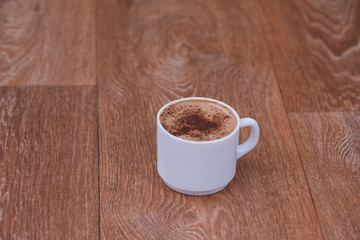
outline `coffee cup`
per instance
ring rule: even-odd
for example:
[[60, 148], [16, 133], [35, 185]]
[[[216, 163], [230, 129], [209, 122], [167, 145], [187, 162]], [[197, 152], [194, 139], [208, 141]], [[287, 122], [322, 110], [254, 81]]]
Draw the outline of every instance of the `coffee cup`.
[[[176, 100], [164, 105], [159, 111], [157, 115], [157, 169], [160, 176], [168, 187], [178, 192], [189, 195], [206, 195], [213, 194], [220, 191], [226, 187], [235, 176], [237, 160], [254, 148], [258, 141], [259, 137], [259, 128], [258, 124], [254, 119], [248, 118], [240, 118], [236, 111], [228, 105], [220, 101], [208, 98], [198, 97], [190, 97]], [[251, 132], [249, 138], [243, 143], [239, 145], [239, 131], [241, 127], [251, 127]], [[169, 121], [173, 121], [173, 125], [179, 129], [169, 130]], [[166, 111], [174, 115], [167, 118], [163, 117]], [[205, 128], [209, 126], [213, 128]]]

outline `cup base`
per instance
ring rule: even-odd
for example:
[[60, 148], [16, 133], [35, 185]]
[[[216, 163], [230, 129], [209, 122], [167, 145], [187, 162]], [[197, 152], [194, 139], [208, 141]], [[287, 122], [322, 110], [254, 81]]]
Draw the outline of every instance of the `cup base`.
[[213, 190], [207, 191], [190, 191], [182, 189], [177, 188], [172, 186], [166, 182], [164, 180], [164, 182], [169, 188], [173, 189], [173, 190], [186, 195], [196, 196], [200, 196], [209, 195], [216, 193], [224, 189], [228, 184], [225, 184], [224, 186], [217, 188]]

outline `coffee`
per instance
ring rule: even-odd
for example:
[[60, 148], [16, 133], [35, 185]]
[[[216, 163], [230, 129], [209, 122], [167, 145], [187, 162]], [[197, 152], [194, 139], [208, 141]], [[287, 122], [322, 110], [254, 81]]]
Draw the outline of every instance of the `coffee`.
[[215, 102], [204, 100], [189, 100], [173, 104], [166, 108], [160, 115], [160, 121], [165, 130], [173, 135], [187, 140], [198, 141], [209, 141], [222, 138], [230, 134], [236, 128], [237, 122], [236, 116], [232, 112], [230, 109]]

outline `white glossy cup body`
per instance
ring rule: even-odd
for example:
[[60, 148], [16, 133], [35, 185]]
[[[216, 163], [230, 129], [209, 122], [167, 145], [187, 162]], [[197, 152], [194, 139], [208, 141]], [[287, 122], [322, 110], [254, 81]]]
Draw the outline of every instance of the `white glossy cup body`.
[[[226, 104], [214, 99], [195, 97], [185, 98], [174, 101], [167, 104], [160, 109], [157, 115], [157, 169], [160, 176], [169, 187], [176, 191], [190, 195], [206, 195], [215, 193], [225, 188], [235, 175], [237, 159], [251, 150], [257, 144], [259, 137], [259, 127], [256, 121], [250, 118], [240, 119], [236, 111]], [[223, 138], [211, 141], [193, 141], [182, 139], [171, 134], [164, 129], [160, 121], [160, 114], [168, 107], [173, 104], [183, 101], [188, 101], [190, 100], [204, 100], [217, 103], [231, 110], [236, 117], [237, 121], [237, 125], [233, 132]], [[247, 126], [251, 127], [251, 133], [249, 139], [244, 143], [238, 146], [239, 132], [239, 128]]]

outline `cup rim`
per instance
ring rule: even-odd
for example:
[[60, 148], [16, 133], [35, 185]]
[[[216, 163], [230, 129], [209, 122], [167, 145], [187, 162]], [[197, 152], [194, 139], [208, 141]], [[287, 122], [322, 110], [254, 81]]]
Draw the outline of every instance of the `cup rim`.
[[[157, 123], [164, 132], [169, 136], [179, 141], [195, 144], [204, 144], [215, 143], [220, 142], [232, 137], [237, 131], [240, 127], [240, 118], [238, 114], [232, 107], [225, 103], [221, 101], [214, 99], [203, 97], [189, 97], [185, 98], [181, 98], [170, 102], [166, 104], [158, 111], [157, 116]], [[162, 125], [160, 121], [160, 114], [168, 107], [174, 104], [185, 101], [189, 101], [190, 100], [204, 100], [212, 102], [215, 102], [229, 109], [235, 116], [237, 120], [237, 124], [234, 130], [229, 134], [222, 138], [208, 141], [196, 141], [184, 139], [173, 135], [166, 130]]]

